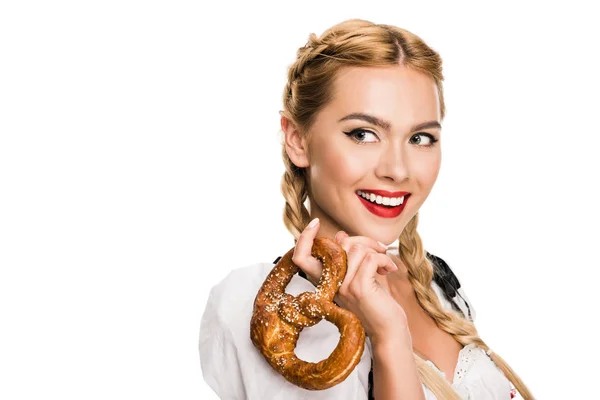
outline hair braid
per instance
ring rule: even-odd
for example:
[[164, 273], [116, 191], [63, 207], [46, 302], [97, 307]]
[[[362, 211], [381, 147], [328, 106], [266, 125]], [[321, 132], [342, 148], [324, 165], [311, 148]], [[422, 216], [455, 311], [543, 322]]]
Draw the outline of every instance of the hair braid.
[[281, 191], [286, 201], [283, 212], [283, 218], [285, 226], [292, 234], [296, 241], [306, 226], [310, 221], [310, 215], [304, 203], [308, 195], [306, 172], [304, 168], [300, 168], [294, 165], [288, 156], [283, 145], [283, 158], [286, 169], [281, 179]]

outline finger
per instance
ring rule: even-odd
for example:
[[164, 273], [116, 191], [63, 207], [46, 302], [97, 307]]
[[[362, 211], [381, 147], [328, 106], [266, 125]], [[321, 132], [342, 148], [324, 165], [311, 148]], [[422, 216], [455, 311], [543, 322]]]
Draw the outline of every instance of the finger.
[[[353, 269], [355, 276], [359, 270], [363, 269], [363, 265], [366, 261], [364, 260], [369, 256], [376, 256], [380, 262], [377, 266], [376, 272], [381, 275], [387, 275], [388, 273], [397, 271], [399, 268], [396, 264], [388, 255], [375, 252], [375, 251], [367, 247], [363, 257], [361, 257], [357, 267]], [[356, 276], [353, 277], [356, 278]]]
[[321, 275], [322, 270], [322, 266], [319, 260], [315, 258], [311, 255], [314, 240], [318, 232], [320, 225], [319, 219], [315, 217], [307, 226], [300, 235], [297, 241], [292, 259], [295, 264], [314, 280], [318, 280]]
[[346, 232], [342, 231], [338, 231], [334, 237], [334, 240], [339, 243], [340, 243], [342, 239], [349, 237], [349, 236]]
[[344, 280], [341, 285], [340, 290], [342, 290], [342, 287], [346, 288], [353, 279], [355, 275], [367, 253], [375, 251], [359, 243], [351, 245], [347, 252], [347, 271]]
[[351, 245], [356, 243], [364, 245], [371, 248], [377, 252], [385, 254], [387, 250], [387, 246], [371, 238], [364, 236], [349, 236], [345, 231], [340, 231], [335, 234], [335, 239], [347, 252]]
[[374, 252], [371, 252], [366, 254], [360, 266], [354, 276], [352, 285], [358, 285], [361, 287], [365, 287], [364, 285], [371, 284], [374, 278], [376, 273], [382, 274], [380, 271], [385, 271], [383, 275], [397, 270], [398, 268], [394, 263], [387, 255]]

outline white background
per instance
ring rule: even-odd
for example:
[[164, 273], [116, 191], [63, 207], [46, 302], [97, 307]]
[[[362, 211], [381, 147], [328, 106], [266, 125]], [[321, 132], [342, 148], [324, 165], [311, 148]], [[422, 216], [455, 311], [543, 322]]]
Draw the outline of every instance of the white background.
[[420, 36], [443, 57], [447, 116], [443, 123], [443, 165], [436, 185], [421, 211], [420, 232], [427, 250], [445, 259], [456, 273], [477, 311], [477, 326], [482, 338], [513, 367], [539, 399], [597, 397], [597, 330], [598, 234], [599, 64], [597, 15], [582, 2], [499, 4], [413, 1], [236, 3], [119, 0], [115, 1], [5, 1], [0, 7], [0, 393], [1, 399], [216, 399], [202, 377], [197, 347], [200, 322], [209, 289], [235, 268], [273, 260], [294, 245], [281, 217], [284, 201], [278, 184], [283, 170], [280, 154], [279, 115], [286, 71], [311, 31], [318, 35], [330, 25], [355, 17], [402, 27]]

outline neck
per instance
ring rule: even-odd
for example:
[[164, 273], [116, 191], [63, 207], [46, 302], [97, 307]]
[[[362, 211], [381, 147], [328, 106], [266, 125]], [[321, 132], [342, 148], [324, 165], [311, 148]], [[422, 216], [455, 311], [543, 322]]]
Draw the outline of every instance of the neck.
[[434, 326], [435, 322], [421, 306], [417, 299], [416, 293], [412, 284], [409, 279], [406, 267], [398, 256], [388, 253], [390, 257], [399, 268], [398, 271], [390, 273], [384, 276], [378, 275], [376, 279], [390, 294], [403, 309], [407, 317], [410, 332], [417, 332], [425, 328]]

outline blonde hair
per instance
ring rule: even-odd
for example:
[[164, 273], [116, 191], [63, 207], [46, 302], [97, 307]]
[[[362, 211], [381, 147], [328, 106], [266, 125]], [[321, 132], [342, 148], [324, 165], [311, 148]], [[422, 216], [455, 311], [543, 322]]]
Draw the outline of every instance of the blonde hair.
[[[283, 95], [283, 110], [279, 113], [291, 121], [307, 139], [316, 114], [331, 100], [334, 77], [341, 68], [349, 66], [386, 66], [403, 65], [432, 77], [436, 83], [439, 95], [442, 120], [445, 115], [445, 109], [442, 84], [443, 78], [441, 57], [417, 36], [409, 31], [393, 26], [374, 23], [359, 19], [350, 19], [328, 29], [319, 38], [312, 32], [306, 45], [298, 49], [296, 61], [289, 67], [288, 78]], [[463, 346], [473, 343], [485, 351], [490, 349], [478, 335], [476, 328], [472, 322], [444, 309], [431, 286], [433, 275], [433, 264], [427, 257], [417, 228], [419, 215], [418, 211], [399, 236], [399, 256], [408, 269], [409, 280], [414, 288], [419, 305], [435, 320], [438, 327], [451, 335]], [[291, 162], [282, 140], [282, 153], [285, 169], [281, 182], [281, 190], [286, 202], [283, 214], [284, 224], [296, 240], [310, 221], [310, 215], [304, 204], [310, 192], [306, 168], [299, 168]], [[440, 399], [461, 399], [449, 383], [434, 371], [421, 357], [414, 355], [421, 381]], [[523, 382], [499, 355], [493, 352], [489, 356], [526, 400], [534, 398]]]

